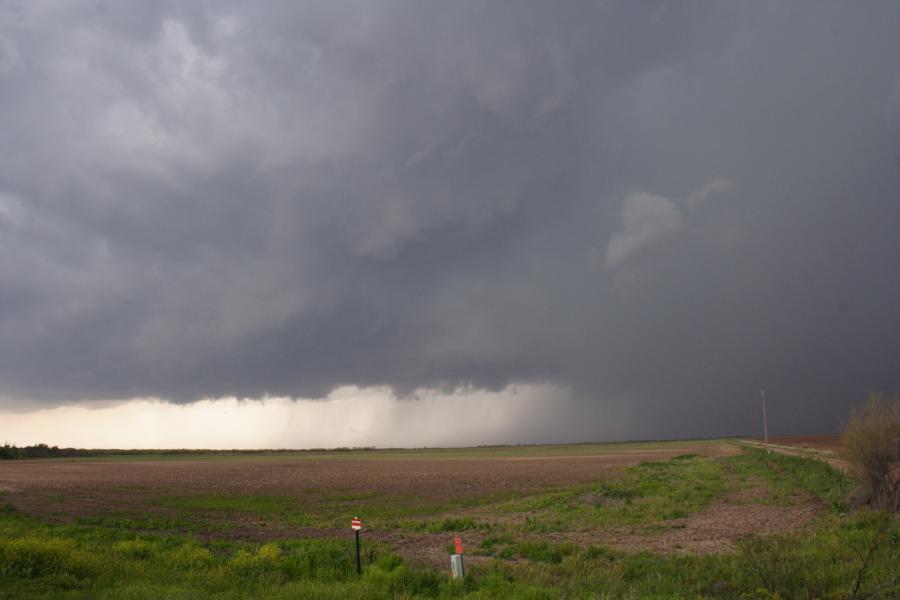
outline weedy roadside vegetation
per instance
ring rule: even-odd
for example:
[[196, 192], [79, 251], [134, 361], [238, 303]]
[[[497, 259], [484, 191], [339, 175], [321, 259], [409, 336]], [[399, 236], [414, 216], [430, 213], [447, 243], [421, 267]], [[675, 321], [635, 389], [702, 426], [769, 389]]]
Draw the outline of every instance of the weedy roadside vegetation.
[[[384, 545], [366, 543], [363, 574], [356, 576], [352, 539], [278, 539], [256, 544], [229, 540], [227, 536], [197, 536], [188, 528], [179, 533], [141, 528], [141, 521], [83, 520], [75, 524], [48, 523], [17, 512], [13, 506], [0, 511], [0, 598], [175, 598], [550, 598], [885, 598], [900, 597], [900, 527], [895, 516], [866, 509], [850, 512], [846, 499], [855, 489], [849, 478], [817, 461], [747, 449], [737, 456], [713, 458], [688, 455], [630, 467], [613, 479], [534, 493], [521, 498], [489, 497], [462, 507], [516, 518], [491, 522], [459, 514], [460, 504], [438, 519], [423, 519], [420, 503], [369, 503], [383, 512], [373, 517], [402, 531], [477, 532], [482, 541], [470, 550], [486, 558], [469, 562], [465, 581], [451, 581], [446, 572], [408, 564]], [[704, 555], [620, 551], [598, 544], [581, 544], [566, 540], [566, 532], [624, 526], [651, 533], [658, 524], [700, 513], [738, 483], [763, 480], [774, 503], [789, 502], [799, 492], [815, 495], [826, 507], [819, 518], [803, 531], [741, 540], [733, 551]], [[275, 497], [249, 496], [231, 499], [207, 496], [168, 498], [165, 509], [185, 511], [170, 517], [174, 524], [201, 514], [257, 514], [269, 519], [294, 518], [292, 507]], [[361, 501], [354, 497], [327, 503], [320, 513], [309, 506], [302, 515], [309, 523], [330, 522], [334, 512]]]
[[862, 500], [882, 509], [895, 513], [900, 509], [900, 397], [888, 398], [880, 393], [873, 393], [865, 404], [853, 411], [842, 437], [843, 454], [855, 476], [861, 484]]

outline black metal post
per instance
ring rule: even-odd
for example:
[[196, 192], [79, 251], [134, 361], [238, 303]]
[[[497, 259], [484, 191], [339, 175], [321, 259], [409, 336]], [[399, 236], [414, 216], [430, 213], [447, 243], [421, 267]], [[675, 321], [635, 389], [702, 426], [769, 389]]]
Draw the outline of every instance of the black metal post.
[[361, 576], [361, 567], [360, 550], [360, 546], [359, 529], [355, 530], [356, 554], [357, 574]]

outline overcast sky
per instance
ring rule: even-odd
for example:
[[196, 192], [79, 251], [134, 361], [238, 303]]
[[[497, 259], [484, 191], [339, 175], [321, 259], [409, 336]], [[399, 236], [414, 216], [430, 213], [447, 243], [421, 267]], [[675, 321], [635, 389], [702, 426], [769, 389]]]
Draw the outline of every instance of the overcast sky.
[[[348, 444], [341, 418], [350, 402], [379, 423], [360, 426], [350, 444], [407, 445], [722, 435], [759, 431], [759, 387], [769, 388], [776, 433], [833, 431], [866, 390], [900, 388], [900, 2], [528, 2], [524, 1], [110, 2], [0, 0], [0, 419], [0, 437], [19, 442], [63, 440], [75, 423], [117, 434], [92, 445], [193, 445], [198, 429], [184, 429], [183, 440], [141, 437], [150, 423], [181, 411], [292, 414], [308, 429], [275, 436], [262, 419], [245, 445], [311, 446]], [[250, 422], [237, 417], [202, 445], [237, 445], [229, 432]]]

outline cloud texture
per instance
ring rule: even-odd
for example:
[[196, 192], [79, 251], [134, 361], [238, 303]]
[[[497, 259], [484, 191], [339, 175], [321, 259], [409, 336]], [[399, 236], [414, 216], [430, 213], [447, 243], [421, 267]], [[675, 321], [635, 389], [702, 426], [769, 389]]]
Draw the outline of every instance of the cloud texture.
[[177, 402], [224, 396], [324, 396], [340, 386], [385, 386], [404, 396], [418, 389], [503, 389], [511, 383], [559, 386], [586, 406], [627, 407], [647, 414], [646, 423], [628, 425], [635, 435], [714, 434], [755, 424], [758, 387], [824, 389], [814, 406], [785, 410], [786, 428], [830, 427], [864, 388], [900, 386], [900, 5], [883, 3], [529, 2], [11, 2], [0, 4], [0, 387], [7, 406], [36, 407], [92, 399], [154, 396]]

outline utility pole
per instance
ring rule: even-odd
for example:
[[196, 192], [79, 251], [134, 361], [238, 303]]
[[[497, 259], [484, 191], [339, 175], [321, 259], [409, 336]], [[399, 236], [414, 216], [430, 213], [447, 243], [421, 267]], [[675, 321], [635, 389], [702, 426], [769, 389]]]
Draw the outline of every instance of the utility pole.
[[761, 393], [762, 407], [763, 425], [764, 429], [764, 443], [768, 444], [767, 416], [767, 409], [766, 402], [765, 389], [764, 387], [760, 389]]

